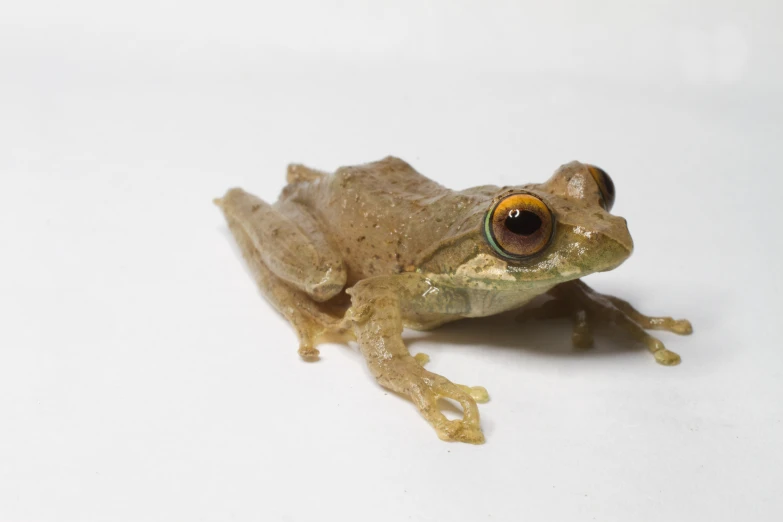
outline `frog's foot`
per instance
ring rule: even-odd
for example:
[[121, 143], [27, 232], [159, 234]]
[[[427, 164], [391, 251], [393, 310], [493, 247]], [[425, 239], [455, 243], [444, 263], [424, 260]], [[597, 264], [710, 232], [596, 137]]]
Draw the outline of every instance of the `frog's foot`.
[[631, 305], [628, 302], [616, 297], [610, 296], [603, 296], [611, 302], [616, 308], [620, 310], [644, 329], [668, 331], [680, 335], [689, 335], [693, 333], [693, 328], [691, 322], [685, 319], [674, 319], [671, 317], [657, 317], [645, 315], [639, 312]]
[[[442, 440], [479, 444], [484, 442], [484, 436], [480, 426], [479, 411], [472, 392], [475, 389], [459, 386], [441, 376], [425, 370], [415, 358], [407, 356], [387, 362], [373, 369], [379, 383], [388, 388], [409, 397]], [[463, 419], [450, 420], [442, 413], [438, 403], [438, 399], [450, 399], [459, 403], [463, 411]]]
[[311, 362], [319, 361], [320, 356], [320, 352], [317, 348], [319, 338], [325, 334], [327, 329], [323, 323], [316, 320], [312, 313], [308, 313], [307, 308], [299, 308], [290, 311], [285, 317], [289, 320], [296, 331], [299, 342], [298, 354], [304, 361]]
[[[489, 395], [487, 389], [482, 386], [470, 386], [457, 384], [458, 387], [467, 393], [478, 403], [487, 403], [489, 400]], [[418, 353], [414, 355], [414, 359], [423, 367], [430, 362], [430, 356], [424, 353]]]
[[423, 367], [428, 363], [430, 362], [430, 358], [428, 354], [419, 352], [421, 353], [414, 354], [414, 359]]
[[683, 319], [677, 320], [670, 317], [653, 317], [642, 314], [625, 301], [616, 297], [604, 295], [596, 292], [580, 281], [573, 281], [559, 286], [552, 292], [556, 299], [546, 303], [539, 308], [524, 313], [520, 319], [526, 319], [531, 317], [548, 318], [570, 316], [574, 322], [574, 328], [572, 338], [575, 347], [584, 349], [593, 346], [592, 324], [603, 322], [615, 324], [646, 346], [660, 364], [671, 366], [679, 364], [681, 360], [679, 355], [667, 349], [659, 339], [648, 334], [645, 330], [662, 330], [681, 335], [690, 335], [693, 331], [691, 323]]
[[490, 397], [486, 388], [482, 386], [470, 386], [458, 384], [457, 386], [461, 389], [467, 393], [478, 403], [485, 403], [489, 402]]
[[320, 356], [320, 352], [315, 346], [313, 342], [308, 340], [302, 341], [300, 339], [300, 343], [298, 351], [299, 356], [306, 362], [315, 362], [319, 360]]
[[319, 344], [327, 342], [338, 342], [343, 343], [354, 339], [353, 332], [344, 328], [340, 320], [319, 310], [317, 303], [306, 302], [294, 311], [290, 311], [286, 315], [296, 331], [299, 342], [298, 353], [302, 359], [308, 362], [313, 362], [319, 360], [320, 352], [317, 348]]

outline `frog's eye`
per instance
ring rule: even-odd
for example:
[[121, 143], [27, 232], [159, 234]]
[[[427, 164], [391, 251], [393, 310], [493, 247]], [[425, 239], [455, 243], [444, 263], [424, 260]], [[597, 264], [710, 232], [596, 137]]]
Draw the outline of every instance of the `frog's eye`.
[[527, 193], [516, 193], [508, 196], [501, 200], [490, 209], [485, 218], [484, 233], [487, 240], [491, 247], [501, 256], [512, 259], [520, 259], [532, 256], [542, 251], [548, 244], [553, 234], [555, 224], [553, 215], [545, 203], [537, 197]]
[[588, 165], [588, 169], [599, 187], [602, 197], [603, 205], [607, 212], [611, 210], [615, 201], [615, 186], [610, 176], [605, 171], [598, 167], [592, 165]]

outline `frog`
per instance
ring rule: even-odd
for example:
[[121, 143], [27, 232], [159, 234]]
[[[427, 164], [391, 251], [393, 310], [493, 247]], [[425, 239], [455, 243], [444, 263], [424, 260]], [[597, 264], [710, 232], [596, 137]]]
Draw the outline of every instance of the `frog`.
[[[519, 311], [519, 319], [571, 318], [573, 344], [577, 350], [594, 346], [594, 326], [602, 324], [619, 329], [650, 351], [658, 363], [672, 367], [682, 360], [647, 330], [662, 330], [686, 336], [694, 331], [689, 320], [644, 315], [623, 299], [597, 292], [581, 280], [589, 274], [614, 270], [630, 257], [634, 247], [626, 219], [610, 213], [617, 195], [613, 180], [601, 167], [576, 161], [560, 165], [546, 182], [505, 186], [483, 185], [463, 190], [451, 190], [419, 173], [409, 163], [392, 156], [378, 161], [340, 168], [330, 173], [294, 163], [287, 167], [287, 184], [272, 205], [238, 187], [215, 199], [261, 293], [291, 323], [299, 340], [298, 354], [308, 362], [319, 359], [318, 345], [337, 339], [355, 343], [374, 377], [381, 386], [409, 399], [442, 440], [479, 444], [485, 441], [477, 403], [488, 401], [486, 388], [455, 383], [425, 368], [428, 356], [410, 353], [403, 339], [404, 328], [427, 331], [454, 321]], [[460, 404], [461, 418], [448, 418], [441, 407], [441, 398]]]

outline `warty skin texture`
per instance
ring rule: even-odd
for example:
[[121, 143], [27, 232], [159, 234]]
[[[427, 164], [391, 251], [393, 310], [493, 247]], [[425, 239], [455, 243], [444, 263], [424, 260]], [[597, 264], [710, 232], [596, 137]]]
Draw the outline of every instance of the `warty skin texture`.
[[[489, 399], [485, 388], [459, 385], [424, 369], [426, 355], [411, 356], [402, 340], [402, 328], [429, 329], [462, 318], [487, 316], [522, 307], [536, 297], [547, 293], [553, 298], [540, 308], [526, 312], [520, 318], [570, 316], [574, 322], [573, 342], [578, 349], [593, 346], [592, 324], [609, 321], [628, 332], [648, 348], [662, 365], [678, 364], [680, 358], [644, 330], [653, 328], [687, 335], [693, 331], [688, 321], [642, 315], [623, 300], [594, 292], [578, 279], [595, 272], [615, 269], [630, 256], [634, 246], [625, 220], [609, 212], [615, 194], [611, 180], [602, 170], [575, 161], [562, 166], [544, 183], [506, 187], [482, 186], [455, 192], [427, 179], [402, 160], [390, 157], [377, 162], [341, 168], [331, 175], [299, 165], [288, 166], [288, 183], [277, 202], [271, 205], [242, 190], [233, 188], [217, 201], [263, 294], [295, 327], [300, 340], [299, 355], [308, 360], [318, 359], [317, 343], [337, 337], [356, 340], [372, 373], [381, 385], [409, 397], [442, 439], [476, 443], [484, 442], [476, 402]], [[488, 226], [513, 227], [510, 220], [521, 215], [536, 232], [552, 220], [552, 232], [536, 251], [523, 251], [515, 259], [488, 240]], [[437, 406], [439, 397], [457, 400], [465, 411], [462, 419], [448, 420]], [[532, 202], [536, 216], [524, 206], [487, 222], [495, 208], [508, 208], [509, 197]], [[501, 237], [517, 237], [504, 228]]]

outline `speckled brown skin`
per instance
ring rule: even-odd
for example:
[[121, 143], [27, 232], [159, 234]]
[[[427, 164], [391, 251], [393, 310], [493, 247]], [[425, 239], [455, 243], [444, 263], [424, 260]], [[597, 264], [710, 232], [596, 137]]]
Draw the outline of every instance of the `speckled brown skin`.
[[[615, 269], [632, 253], [633, 244], [624, 219], [609, 214], [600, 188], [586, 164], [574, 162], [561, 166], [546, 183], [509, 187], [484, 186], [456, 192], [425, 178], [400, 159], [390, 157], [374, 163], [340, 169], [330, 175], [299, 165], [289, 166], [288, 183], [276, 204], [270, 205], [240, 189], [233, 189], [216, 202], [222, 209], [230, 227], [258, 283], [270, 302], [294, 325], [300, 340], [300, 355], [310, 360], [318, 357], [317, 343], [334, 335], [356, 339], [370, 369], [381, 385], [411, 398], [442, 439], [476, 443], [483, 442], [476, 401], [487, 400], [484, 388], [460, 386], [422, 368], [427, 357], [410, 355], [401, 338], [403, 327], [426, 330], [460, 318], [485, 316], [519, 308], [537, 296], [548, 293], [554, 298], [537, 315], [544, 316], [570, 315], [575, 319], [574, 342], [579, 348], [593, 344], [590, 326], [593, 321], [610, 321], [630, 332], [650, 349], [662, 364], [676, 364], [680, 358], [643, 329], [661, 329], [683, 334], [691, 332], [690, 322], [644, 316], [620, 299], [597, 294], [578, 279], [590, 273]], [[487, 210], [508, 195], [521, 190], [544, 201], [557, 222], [551, 240], [543, 250], [525, 259], [508, 260], [491, 247], [482, 230]], [[463, 419], [449, 421], [436, 405], [439, 397], [459, 401], [464, 411]]]

